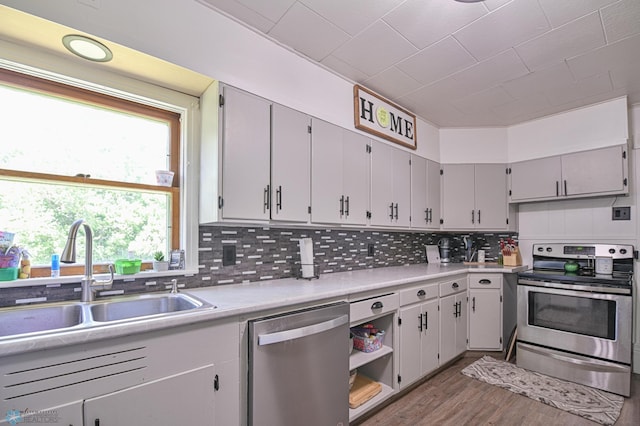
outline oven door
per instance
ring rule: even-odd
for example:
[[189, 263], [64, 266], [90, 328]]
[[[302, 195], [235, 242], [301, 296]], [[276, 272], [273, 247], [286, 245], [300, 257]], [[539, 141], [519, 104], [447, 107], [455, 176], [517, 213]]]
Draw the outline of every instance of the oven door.
[[541, 283], [520, 279], [517, 291], [518, 340], [532, 344], [630, 365], [632, 354], [632, 295], [607, 294], [552, 288], [553, 283]]

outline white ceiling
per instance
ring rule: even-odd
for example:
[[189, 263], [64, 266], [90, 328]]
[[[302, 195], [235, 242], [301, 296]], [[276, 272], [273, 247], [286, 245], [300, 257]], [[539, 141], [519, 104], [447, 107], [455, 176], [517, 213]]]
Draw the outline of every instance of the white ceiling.
[[486, 0], [480, 3], [461, 3], [449, 0], [199, 0], [349, 79], [372, 89], [438, 126], [455, 127], [504, 126], [626, 95], [630, 104], [640, 103], [640, 0]]

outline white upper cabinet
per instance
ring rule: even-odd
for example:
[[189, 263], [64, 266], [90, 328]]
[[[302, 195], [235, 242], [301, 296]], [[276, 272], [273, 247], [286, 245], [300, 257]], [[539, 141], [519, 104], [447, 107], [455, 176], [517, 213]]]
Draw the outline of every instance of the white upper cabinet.
[[513, 163], [510, 166], [510, 201], [515, 202], [545, 200], [561, 198], [571, 198], [628, 193], [628, 159], [626, 144], [599, 149]]
[[411, 173], [410, 164], [411, 154], [407, 152], [379, 142], [372, 142], [371, 155], [371, 225], [409, 227], [410, 223], [410, 189]]
[[359, 134], [344, 129], [321, 120], [312, 119], [311, 205], [311, 220], [315, 223], [366, 225], [367, 219], [369, 184], [369, 139]]
[[310, 191], [310, 117], [300, 112], [274, 103], [272, 107], [271, 150], [271, 218], [275, 220], [301, 222], [309, 221]]
[[220, 202], [222, 219], [259, 220], [268, 220], [270, 216], [270, 150], [271, 102], [245, 92], [229, 87], [223, 87], [224, 104], [221, 109], [222, 145], [222, 198]]
[[[218, 120], [210, 120], [219, 127], [203, 125], [203, 134], [201, 150], [201, 172], [200, 205], [201, 223], [231, 220], [309, 222], [310, 191], [310, 116], [229, 86], [221, 86], [221, 99], [215, 99], [215, 107], [219, 107]], [[208, 118], [212, 114], [208, 111], [214, 108], [214, 93], [207, 93], [203, 97], [203, 110]], [[213, 137], [214, 132], [218, 134], [218, 138]]]
[[415, 155], [411, 155], [411, 227], [418, 229], [439, 229], [440, 225], [440, 164]]
[[443, 170], [442, 184], [443, 196], [443, 229], [474, 229], [499, 230], [508, 228], [507, 190], [506, 167], [501, 164], [448, 164], [442, 166]]

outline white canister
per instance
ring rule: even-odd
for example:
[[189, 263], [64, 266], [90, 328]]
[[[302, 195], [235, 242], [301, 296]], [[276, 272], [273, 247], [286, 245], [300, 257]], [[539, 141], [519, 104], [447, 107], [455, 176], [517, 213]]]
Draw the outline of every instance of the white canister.
[[605, 256], [597, 256], [595, 262], [595, 273], [598, 274], [608, 275], [612, 275], [613, 271], [613, 258]]
[[485, 258], [486, 254], [485, 250], [478, 250], [478, 258], [477, 256], [478, 263], [485, 263]]

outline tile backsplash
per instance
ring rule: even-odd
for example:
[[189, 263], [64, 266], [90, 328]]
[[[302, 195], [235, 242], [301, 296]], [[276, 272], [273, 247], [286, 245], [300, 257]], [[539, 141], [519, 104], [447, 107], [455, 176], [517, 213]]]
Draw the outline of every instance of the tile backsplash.
[[[458, 233], [361, 230], [235, 226], [201, 226], [199, 230], [199, 249], [198, 274], [185, 277], [176, 277], [181, 288], [191, 288], [284, 278], [295, 277], [300, 267], [299, 243], [300, 238], [311, 238], [313, 242], [314, 261], [320, 274], [324, 274], [362, 269], [422, 263], [426, 262], [425, 245], [436, 244], [443, 237], [450, 238], [452, 262], [461, 262], [464, 257], [463, 236], [473, 240], [473, 249], [485, 249], [487, 262], [496, 261], [498, 253], [499, 238], [518, 238], [516, 233]], [[80, 286], [79, 282], [72, 284], [7, 288], [0, 290], [0, 307], [13, 306], [20, 304], [80, 299]], [[173, 277], [141, 279], [115, 280], [112, 290], [99, 293], [98, 298], [121, 294], [131, 294], [166, 290]], [[223, 247], [235, 249], [236, 263], [223, 262]], [[374, 255], [370, 254], [371, 245]]]

